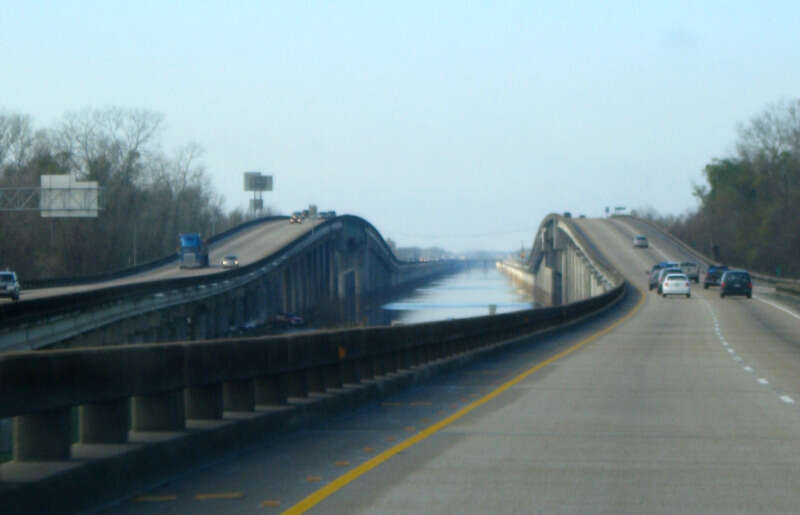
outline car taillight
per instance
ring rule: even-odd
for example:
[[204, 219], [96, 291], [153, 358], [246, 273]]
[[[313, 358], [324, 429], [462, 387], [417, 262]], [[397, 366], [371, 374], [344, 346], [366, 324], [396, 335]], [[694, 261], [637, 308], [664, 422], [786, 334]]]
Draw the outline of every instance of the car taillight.
[[685, 286], [689, 287], [687, 286], [689, 286], [689, 282], [687, 281], [685, 284]]
[[725, 283], [723, 282], [722, 281], [720, 285], [722, 287], [720, 288], [724, 288], [725, 287]]
[[752, 282], [748, 282], [748, 288], [751, 289], [752, 289]]

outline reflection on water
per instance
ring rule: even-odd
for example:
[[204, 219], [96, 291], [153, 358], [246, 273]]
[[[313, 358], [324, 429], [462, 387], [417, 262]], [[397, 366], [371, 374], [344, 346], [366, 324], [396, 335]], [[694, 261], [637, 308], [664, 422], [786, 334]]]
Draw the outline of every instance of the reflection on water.
[[514, 286], [509, 278], [499, 272], [493, 265], [468, 269], [453, 275], [442, 278], [415, 290], [411, 294], [381, 306], [376, 322], [381, 324], [402, 323], [415, 323], [487, 315], [491, 305], [496, 305], [496, 313], [503, 313], [527, 309], [534, 307], [532, 296], [527, 292], [520, 290]]

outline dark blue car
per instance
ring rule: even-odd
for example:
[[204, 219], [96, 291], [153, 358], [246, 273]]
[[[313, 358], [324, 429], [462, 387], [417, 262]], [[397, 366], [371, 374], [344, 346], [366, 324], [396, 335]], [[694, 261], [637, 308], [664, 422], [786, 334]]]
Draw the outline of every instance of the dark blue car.
[[726, 265], [722, 265], [718, 266], [710, 266], [706, 272], [704, 280], [704, 289], [708, 289], [710, 285], [711, 286], [719, 286], [722, 274], [730, 268]]
[[720, 282], [720, 297], [735, 295], [745, 295], [748, 299], [752, 297], [752, 280], [748, 272], [740, 270], [727, 270], [722, 275]]

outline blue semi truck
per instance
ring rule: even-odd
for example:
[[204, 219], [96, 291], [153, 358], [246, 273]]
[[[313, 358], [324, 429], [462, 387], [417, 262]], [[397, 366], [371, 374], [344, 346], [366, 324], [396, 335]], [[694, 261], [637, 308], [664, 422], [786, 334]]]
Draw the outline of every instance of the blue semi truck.
[[179, 235], [180, 245], [178, 252], [179, 256], [179, 268], [188, 268], [209, 267], [209, 262], [208, 247], [199, 233], [182, 233]]

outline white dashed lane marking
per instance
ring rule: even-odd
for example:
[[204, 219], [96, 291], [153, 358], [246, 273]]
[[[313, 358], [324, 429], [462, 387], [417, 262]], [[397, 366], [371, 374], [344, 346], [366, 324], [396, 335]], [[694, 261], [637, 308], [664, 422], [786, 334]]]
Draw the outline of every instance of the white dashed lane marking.
[[[710, 313], [714, 324], [714, 329], [720, 342], [736, 362], [743, 365], [743, 370], [750, 373], [754, 373], [753, 367], [748, 365], [744, 365], [744, 360], [735, 351], [725, 339], [723, 335], [718, 321], [708, 301], [704, 299], [704, 302]], [[787, 395], [782, 394], [773, 389], [783, 403], [793, 405], [796, 403], [793, 398]], [[762, 299], [758, 299], [777, 308], [796, 318], [800, 319], [800, 316], [778, 305]], [[768, 379], [762, 377], [758, 377], [757, 382], [762, 385], [769, 385]]]

